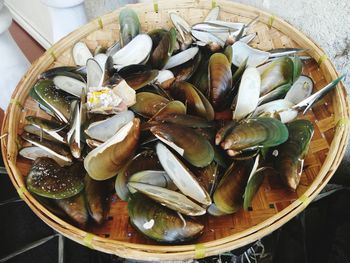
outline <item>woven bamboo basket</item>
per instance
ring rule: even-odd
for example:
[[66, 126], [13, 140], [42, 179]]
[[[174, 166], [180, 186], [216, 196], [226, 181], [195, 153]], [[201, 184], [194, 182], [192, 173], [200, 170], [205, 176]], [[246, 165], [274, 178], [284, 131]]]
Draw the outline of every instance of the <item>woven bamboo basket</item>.
[[[266, 179], [254, 199], [250, 211], [240, 211], [233, 215], [218, 217], [206, 216], [201, 219], [205, 226], [205, 232], [199, 239], [184, 245], [161, 245], [146, 239], [133, 229], [128, 220], [126, 203], [115, 198], [111, 198], [111, 207], [107, 221], [103, 226], [90, 228], [85, 231], [71, 225], [54, 215], [44, 207], [25, 189], [25, 178], [32, 163], [18, 156], [18, 135], [22, 133], [26, 115], [35, 115], [47, 117], [27, 95], [40, 73], [52, 67], [74, 64], [71, 53], [72, 46], [78, 41], [84, 41], [92, 51], [99, 45], [107, 47], [116, 42], [118, 35], [118, 9], [87, 24], [61, 40], [36, 61], [18, 85], [12, 97], [12, 102], [6, 113], [2, 131], [2, 152], [9, 175], [20, 196], [42, 220], [58, 232], [71, 239], [94, 249], [128, 258], [147, 260], [182, 260], [200, 258], [224, 252], [250, 243], [270, 233], [283, 225], [303, 210], [322, 189], [333, 175], [343, 157], [349, 134], [348, 124], [350, 112], [345, 88], [341, 83], [304, 117], [314, 123], [315, 131], [305, 163], [300, 185], [296, 192], [290, 192], [272, 178]], [[315, 59], [305, 62], [303, 74], [310, 76], [315, 82], [316, 91], [338, 76], [335, 69], [322, 50], [303, 34], [281, 19], [251, 7], [227, 1], [219, 1], [177, 0], [152, 3], [130, 5], [138, 14], [144, 32], [161, 27], [170, 28], [168, 12], [176, 12], [192, 23], [201, 22], [212, 6], [218, 4], [221, 8], [220, 16], [221, 20], [247, 22], [259, 15], [259, 22], [251, 29], [259, 34], [252, 45], [263, 50], [284, 47], [301, 47], [307, 49], [307, 54]]]

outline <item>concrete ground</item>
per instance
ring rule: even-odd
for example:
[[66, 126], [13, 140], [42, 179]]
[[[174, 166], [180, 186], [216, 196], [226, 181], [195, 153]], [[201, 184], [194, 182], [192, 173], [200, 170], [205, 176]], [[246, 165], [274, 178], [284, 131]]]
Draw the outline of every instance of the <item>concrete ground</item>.
[[[340, 74], [347, 74], [347, 78], [344, 82], [347, 88], [348, 93], [350, 93], [350, 0], [317, 0], [313, 1], [303, 0], [281, 0], [277, 1], [269, 0], [236, 0], [237, 2], [254, 6], [262, 9], [282, 18], [300, 30], [322, 47], [330, 59], [335, 65]], [[86, 0], [85, 3], [87, 14], [90, 19], [108, 12], [126, 3], [134, 3], [138, 0]], [[350, 174], [350, 147], [348, 147], [347, 152], [338, 172]], [[219, 5], [221, 0], [218, 0]]]

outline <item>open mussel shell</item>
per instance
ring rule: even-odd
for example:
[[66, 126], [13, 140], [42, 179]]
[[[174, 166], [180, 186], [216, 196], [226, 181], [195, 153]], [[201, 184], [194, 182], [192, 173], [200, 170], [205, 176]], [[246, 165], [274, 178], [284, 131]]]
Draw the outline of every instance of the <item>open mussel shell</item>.
[[198, 216], [202, 215], [206, 213], [206, 209], [200, 206], [189, 199], [184, 195], [175, 191], [169, 190], [165, 188], [148, 184], [142, 183], [129, 182], [128, 185], [129, 189], [134, 189], [143, 194], [147, 196], [157, 202], [173, 210], [185, 215], [192, 216]]
[[233, 114], [233, 119], [238, 120], [242, 119], [255, 110], [258, 104], [259, 100], [261, 82], [260, 75], [257, 69], [252, 67], [248, 67], [243, 74], [241, 82], [239, 87], [237, 101], [234, 113]]
[[128, 210], [131, 224], [139, 231], [148, 237], [159, 242], [178, 243], [191, 240], [197, 237], [202, 233], [204, 226], [198, 222], [191, 218], [184, 217], [179, 214], [155, 202], [141, 194], [132, 195], [128, 203]]
[[[28, 131], [28, 132], [36, 135], [40, 137], [44, 136], [44, 138], [48, 138], [50, 140], [54, 139], [55, 140], [59, 142], [65, 143], [66, 141], [64, 132], [62, 131], [66, 126], [66, 124], [61, 123], [54, 120], [48, 120], [40, 117], [34, 116], [26, 116], [26, 121], [30, 124], [25, 127]], [[45, 134], [46, 136], [43, 135]]]
[[220, 48], [224, 47], [225, 43], [226, 40], [229, 35], [227, 30], [227, 33], [224, 32], [224, 37], [222, 38], [216, 34], [215, 34], [212, 32], [208, 32], [200, 30], [196, 30], [194, 27], [191, 31], [192, 36], [196, 39], [202, 43], [204, 43], [209, 46], [210, 49], [214, 52], [220, 50]]
[[97, 224], [101, 224], [105, 221], [107, 214], [108, 204], [107, 206], [108, 196], [108, 188], [106, 184], [109, 182], [103, 181], [98, 181], [94, 180], [89, 176], [85, 176], [84, 181], [85, 185], [85, 189], [84, 191], [88, 210], [91, 217]]
[[83, 228], [85, 228], [88, 222], [89, 216], [89, 214], [87, 208], [86, 200], [82, 191], [81, 193], [72, 197], [64, 199], [56, 200], [55, 201], [58, 207], [62, 209], [74, 223]]
[[30, 147], [25, 147], [20, 150], [19, 153], [22, 157], [35, 161], [38, 158], [43, 157], [47, 157], [54, 160], [61, 166], [66, 166], [71, 165], [71, 162], [64, 161], [48, 151], [44, 149], [37, 146], [28, 146]]
[[191, 47], [170, 57], [163, 69], [165, 70], [167, 69], [171, 69], [178, 66], [183, 64], [191, 60], [193, 60], [198, 53], [199, 52], [199, 48], [197, 47]]
[[65, 76], [71, 76], [71, 77], [75, 76], [76, 79], [82, 79], [83, 75], [86, 75], [79, 72], [79, 68], [75, 66], [61, 66], [59, 67], [51, 68], [47, 70], [39, 75], [39, 79], [51, 79], [55, 77], [56, 76], [64, 75]]
[[141, 26], [139, 21], [138, 16], [131, 8], [126, 8], [122, 9], [119, 15], [120, 35], [120, 41], [121, 47], [123, 47], [128, 44], [131, 40], [139, 34]]
[[274, 163], [277, 171], [281, 177], [286, 186], [295, 191], [298, 186], [303, 169], [304, 158], [307, 152], [309, 144], [311, 140], [314, 130], [313, 124], [307, 120], [297, 120], [287, 124], [287, 126], [289, 133], [289, 137], [287, 141], [283, 144], [277, 147], [273, 154], [275, 157]]
[[193, 85], [199, 89], [203, 94], [207, 94], [208, 86], [209, 86], [208, 81], [208, 67], [209, 59], [204, 57], [204, 55], [202, 55], [202, 58], [199, 64], [197, 69], [193, 74], [190, 81]]
[[[127, 201], [129, 197], [129, 191], [127, 185], [129, 179], [133, 174], [135, 177], [134, 181], [140, 182], [144, 182], [143, 179], [151, 182], [150, 177], [152, 177], [152, 181], [158, 184], [167, 183], [167, 180], [164, 176], [164, 172], [162, 167], [157, 157], [156, 153], [151, 150], [146, 150], [138, 154], [125, 164], [118, 174], [116, 179], [115, 186], [116, 192], [119, 198], [125, 201]], [[152, 173], [148, 171], [157, 171], [156, 173]]]
[[86, 88], [86, 83], [83, 82], [83, 81], [67, 76], [57, 76], [53, 78], [53, 81], [56, 87], [70, 94], [79, 98], [80, 98], [82, 91], [82, 90]]
[[288, 92], [291, 88], [292, 87], [290, 83], [287, 83], [276, 88], [268, 93], [264, 95], [259, 98], [259, 105], [260, 105], [285, 97]]
[[262, 116], [269, 116], [278, 117], [279, 120], [283, 123], [287, 123], [294, 120], [297, 116], [298, 115], [298, 111], [294, 109], [293, 110], [294, 104], [284, 99], [279, 99], [281, 100], [276, 100], [263, 104], [258, 107], [257, 108], [253, 115], [253, 117]]
[[213, 202], [218, 210], [226, 214], [231, 214], [236, 212], [242, 207], [243, 201], [242, 197], [244, 192], [246, 183], [253, 168], [254, 163], [251, 159], [246, 161], [234, 161], [231, 165], [226, 171], [219, 183], [213, 195]]
[[26, 184], [29, 191], [41, 196], [53, 199], [62, 199], [71, 197], [77, 194], [82, 190], [84, 186], [83, 177], [83, 167], [81, 163], [76, 163], [72, 166], [68, 168], [63, 168], [57, 164], [54, 160], [46, 157], [42, 157], [36, 159], [33, 164], [26, 179]]
[[192, 39], [190, 31], [191, 31], [191, 27], [182, 17], [177, 14], [173, 12], [172, 11], [169, 15], [171, 21], [179, 34], [178, 33], [179, 39], [179, 40], [181, 43], [182, 49], [186, 49], [192, 42]]
[[294, 65], [292, 59], [288, 57], [282, 57], [272, 62], [266, 66], [261, 74], [261, 90], [259, 94], [264, 95], [268, 93], [278, 87], [285, 84], [292, 82], [293, 78], [293, 69]]
[[120, 169], [124, 166], [126, 162], [132, 155], [136, 149], [140, 133], [140, 120], [135, 118], [134, 120], [128, 123], [121, 128], [118, 132], [105, 142], [93, 150], [85, 157], [84, 162], [84, 166], [90, 177], [96, 180], [105, 180], [117, 175]]
[[276, 119], [272, 118], [262, 118], [249, 119], [236, 126], [233, 130], [224, 140], [220, 145], [226, 150], [231, 150], [235, 153], [239, 153], [244, 150], [251, 150], [255, 148], [265, 148], [274, 146], [284, 143], [288, 138], [288, 129], [283, 123]]
[[170, 114], [159, 116], [155, 116], [152, 120], [162, 123], [171, 123], [188, 127], [193, 128], [209, 128], [214, 127], [214, 123], [207, 120], [203, 118], [191, 115], [185, 114], [172, 113]]
[[129, 65], [136, 64], [145, 64], [149, 58], [152, 48], [152, 39], [146, 34], [139, 34], [134, 38], [125, 46], [114, 54], [112, 57], [114, 63], [118, 69]]
[[293, 85], [287, 93], [284, 98], [284, 99], [289, 101], [295, 104], [299, 103], [310, 96], [313, 90], [314, 85], [313, 81], [310, 77], [306, 76], [300, 76], [294, 83]]
[[71, 163], [73, 158], [70, 152], [66, 147], [64, 144], [58, 143], [44, 139], [34, 135], [30, 134], [22, 134], [21, 137], [25, 140], [36, 146], [37, 146], [51, 154], [55, 156], [64, 162], [66, 162]]
[[173, 73], [169, 70], [160, 70], [158, 74], [158, 75], [155, 80], [156, 84], [159, 84], [163, 89], [167, 89], [170, 88], [170, 87], [175, 80], [175, 77]]
[[152, 52], [150, 58], [150, 63], [152, 66], [152, 68], [161, 69], [163, 68], [169, 59], [175, 47], [176, 39], [176, 33], [174, 28], [173, 28], [169, 31], [162, 29], [156, 29], [150, 32], [149, 31], [149, 35], [152, 39], [153, 45]]
[[149, 118], [153, 117], [158, 111], [168, 104], [169, 100], [165, 98], [162, 96], [149, 92], [140, 92], [136, 94], [136, 104], [131, 107], [132, 110], [136, 113], [144, 117]]
[[71, 115], [72, 119], [70, 121], [70, 129], [67, 134], [67, 141], [71, 151], [72, 155], [76, 158], [80, 158], [82, 149], [81, 140], [81, 124], [82, 126], [81, 119], [81, 115], [82, 111], [81, 110], [81, 106], [79, 101], [76, 100], [72, 102], [71, 106], [72, 110], [71, 109], [72, 114]]
[[191, 60], [190, 60], [185, 63], [175, 67], [171, 68], [171, 70], [173, 73], [175, 77], [176, 81], [184, 81], [188, 80], [197, 69], [201, 61], [201, 54], [199, 51], [196, 56]]
[[[53, 136], [49, 135], [57, 132], [50, 132], [50, 134], [49, 134], [45, 132], [40, 128], [34, 125], [30, 124], [23, 126], [24, 131], [33, 135], [35, 135], [41, 138], [43, 138], [50, 141], [58, 142], [62, 142], [61, 140], [57, 140], [55, 135]], [[58, 132], [60, 138], [63, 138], [64, 134], [63, 130], [62, 132]]]
[[226, 55], [219, 53], [214, 53], [210, 58], [208, 68], [209, 87], [208, 92], [208, 96], [209, 100], [212, 104], [214, 109], [219, 111], [225, 109], [228, 105], [228, 96], [226, 96], [230, 93], [232, 86], [232, 82], [231, 63], [227, 59]]
[[198, 202], [207, 206], [211, 204], [211, 199], [209, 195], [197, 181], [191, 171], [162, 143], [158, 143], [156, 146], [156, 151], [160, 162], [164, 169], [167, 173], [174, 183], [182, 193]]
[[47, 131], [59, 131], [65, 128], [66, 125], [62, 123], [55, 120], [50, 120], [35, 116], [26, 116], [26, 121], [30, 124]]
[[58, 119], [66, 123], [67, 123], [70, 118], [70, 102], [66, 95], [55, 88], [54, 83], [50, 80], [39, 80], [33, 87], [35, 93], [40, 99], [39, 103], [44, 102], [44, 106], [47, 108], [58, 117]]
[[187, 112], [190, 114], [205, 118], [208, 120], [214, 120], [214, 111], [211, 105], [204, 95], [191, 84], [187, 82], [179, 81], [180, 82], [175, 82], [169, 91], [172, 97], [181, 101], [187, 105]]
[[207, 166], [203, 168], [199, 168], [194, 170], [194, 174], [195, 174], [198, 181], [209, 194], [211, 196], [213, 193], [218, 181], [219, 173], [219, 166], [214, 160], [212, 163]]
[[126, 112], [121, 112], [115, 115], [104, 120], [91, 123], [85, 131], [86, 134], [93, 139], [103, 142], [107, 141], [110, 138], [122, 127], [134, 119], [134, 113], [131, 111], [124, 111]]
[[156, 113], [149, 121], [150, 122], [151, 122], [156, 118], [162, 118], [163, 116], [167, 116], [170, 114], [172, 114], [185, 115], [187, 110], [185, 105], [180, 101], [174, 100], [175, 101], [171, 101], [165, 106]]
[[170, 123], [155, 125], [149, 129], [156, 137], [168, 145], [181, 155], [185, 159], [194, 166], [199, 167], [204, 167], [210, 164], [214, 157], [214, 151], [212, 145], [203, 137], [194, 131], [190, 128]]
[[245, 43], [240, 41], [236, 41], [232, 46], [233, 57], [232, 58], [232, 63], [237, 67], [238, 67], [248, 58], [247, 62], [247, 66], [255, 67], [264, 63], [269, 59], [270, 53], [256, 49], [255, 49], [251, 47]]
[[325, 96], [338, 85], [338, 84], [345, 76], [345, 74], [332, 81], [324, 87], [322, 88], [318, 91], [307, 98], [303, 100], [294, 106], [293, 105], [293, 109], [298, 110], [303, 110], [303, 114], [304, 114], [313, 107], [313, 105], [323, 98]]
[[[172, 190], [176, 190], [177, 188], [176, 186], [171, 179], [167, 174], [165, 171], [155, 170], [145, 170], [143, 171], [137, 172], [130, 176], [129, 181], [129, 183], [133, 182], [134, 183], [142, 183], [146, 184], [160, 187], [165, 188]], [[132, 192], [133, 194], [133, 191], [129, 191]]]
[[77, 42], [73, 47], [72, 52], [74, 61], [76, 65], [81, 66], [85, 66], [88, 59], [89, 59], [93, 57], [92, 54], [85, 43], [81, 42]]

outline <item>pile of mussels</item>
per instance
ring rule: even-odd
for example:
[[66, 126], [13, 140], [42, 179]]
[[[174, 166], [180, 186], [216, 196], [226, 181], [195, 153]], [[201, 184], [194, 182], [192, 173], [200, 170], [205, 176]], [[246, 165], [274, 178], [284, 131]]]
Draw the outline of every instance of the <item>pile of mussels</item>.
[[53, 212], [72, 221], [83, 228], [89, 224], [103, 224], [108, 210], [108, 199], [113, 191], [111, 180], [115, 180], [115, 190], [119, 198], [128, 202], [128, 211], [131, 224], [139, 231], [151, 239], [162, 242], [182, 242], [198, 237], [203, 231], [204, 226], [196, 217], [208, 214], [215, 216], [231, 214], [242, 208], [248, 209], [265, 176], [279, 176], [287, 188], [296, 190], [301, 176], [303, 163], [313, 132], [313, 125], [310, 121], [296, 118], [307, 111], [339, 82], [339, 78], [311, 96], [314, 83], [309, 77], [301, 75], [304, 57], [295, 55], [305, 50], [289, 48], [263, 51], [248, 46], [257, 34], [249, 32], [256, 19], [247, 24], [222, 21], [218, 19], [219, 8], [212, 9], [204, 21], [191, 26], [180, 15], [169, 13], [174, 27], [169, 30], [157, 29], [141, 34], [138, 16], [133, 10], [126, 8], [119, 13], [120, 40], [106, 50], [99, 46], [93, 54], [83, 42], [76, 43], [71, 50], [76, 66], [56, 67], [42, 73], [30, 94], [42, 110], [52, 116], [52, 120], [27, 115], [22, 138], [32, 145], [20, 150], [19, 154], [34, 161], [26, 181], [28, 190]]

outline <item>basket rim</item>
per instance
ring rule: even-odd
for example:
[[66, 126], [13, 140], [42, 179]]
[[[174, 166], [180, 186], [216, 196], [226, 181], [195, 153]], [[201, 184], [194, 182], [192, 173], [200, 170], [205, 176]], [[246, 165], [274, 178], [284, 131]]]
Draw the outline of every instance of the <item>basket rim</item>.
[[[2, 130], [2, 134], [8, 133], [7, 140], [1, 139], [1, 145], [4, 162], [12, 182], [16, 189], [27, 204], [44, 222], [65, 236], [81, 244], [90, 246], [104, 252], [116, 254], [123, 257], [147, 260], [174, 259], [189, 259], [212, 255], [242, 246], [256, 240], [280, 227], [305, 208], [305, 200], [298, 199], [278, 213], [256, 225], [245, 230], [226, 237], [199, 244], [181, 245], [155, 245], [137, 244], [94, 236], [89, 244], [86, 239], [87, 232], [67, 223], [50, 212], [37, 201], [33, 197], [30, 193], [24, 190], [24, 183], [16, 166], [16, 159], [17, 153], [13, 146], [8, 147], [9, 143], [14, 141], [17, 135], [14, 123], [19, 113], [16, 104], [11, 103], [5, 114]], [[25, 84], [32, 76], [32, 72], [42, 64], [52, 64], [55, 54], [61, 54], [75, 42], [90, 33], [99, 29], [101, 21], [107, 24], [117, 21], [116, 14], [122, 9], [118, 9], [112, 12], [92, 21], [78, 29], [59, 41], [35, 62], [19, 83], [12, 96], [15, 101], [21, 100], [20, 95], [25, 92]], [[309, 54], [317, 60], [324, 57], [325, 53], [320, 47], [298, 30], [280, 18], [250, 6], [222, 0], [219, 5], [224, 6], [223, 10], [229, 9], [233, 13], [252, 18], [256, 13], [260, 15], [259, 21], [268, 25], [273, 16], [273, 22], [271, 26], [289, 36], [300, 45], [310, 47]], [[343, 158], [349, 137], [349, 128], [345, 124], [337, 126], [330, 148], [329, 153], [322, 166], [317, 176], [304, 194], [309, 201], [315, 198], [332, 176]], [[342, 112], [338, 113], [338, 120], [349, 119], [350, 109], [344, 85], [340, 84], [336, 89], [334, 95], [339, 101]], [[159, 1], [157, 7], [168, 6], [172, 9], [183, 7], [183, 3], [205, 9], [210, 9], [212, 1], [183, 0], [176, 3], [169, 3], [169, 1]], [[328, 81], [337, 77], [337, 73], [332, 63], [327, 58], [320, 67]], [[150, 11], [154, 10], [152, 4], [146, 3], [138, 3], [140, 4], [126, 5], [132, 8], [141, 7]]]

